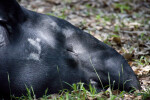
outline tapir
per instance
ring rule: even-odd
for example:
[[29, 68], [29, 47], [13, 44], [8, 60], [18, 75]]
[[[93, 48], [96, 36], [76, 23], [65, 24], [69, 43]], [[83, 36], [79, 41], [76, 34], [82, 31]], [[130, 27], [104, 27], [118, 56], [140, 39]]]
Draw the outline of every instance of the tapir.
[[37, 98], [42, 96], [48, 88], [48, 94], [58, 93], [61, 90], [67, 89], [71, 90], [71, 85], [74, 83], [83, 82], [87, 88], [90, 83], [98, 91], [104, 90], [109, 87], [113, 87], [113, 89], [117, 89], [121, 90], [130, 91], [133, 87], [136, 89], [141, 89], [139, 82], [136, 76], [126, 60], [125, 61], [124, 57], [111, 47], [98, 40], [91, 35], [74, 26], [68, 22], [62, 19], [52, 16], [42, 14], [31, 11], [24, 8], [20, 6], [16, 0], [0, 0], [0, 94], [1, 98], [6, 98], [11, 95], [15, 96], [19, 96], [26, 95], [27, 91], [27, 88], [31, 89], [32, 88]]

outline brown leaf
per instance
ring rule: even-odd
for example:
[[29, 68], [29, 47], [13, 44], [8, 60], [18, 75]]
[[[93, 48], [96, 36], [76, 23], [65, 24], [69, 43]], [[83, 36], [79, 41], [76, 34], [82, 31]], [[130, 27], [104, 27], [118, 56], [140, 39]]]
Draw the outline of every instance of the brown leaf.
[[113, 41], [120, 45], [121, 44], [121, 40], [120, 37], [113, 37]]
[[133, 55], [132, 53], [126, 53], [122, 55], [124, 56], [126, 60], [131, 60]]

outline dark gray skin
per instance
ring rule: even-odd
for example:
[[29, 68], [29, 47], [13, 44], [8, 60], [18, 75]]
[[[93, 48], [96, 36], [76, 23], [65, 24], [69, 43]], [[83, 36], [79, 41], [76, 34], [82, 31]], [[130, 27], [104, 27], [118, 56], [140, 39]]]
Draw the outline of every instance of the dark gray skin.
[[[19, 96], [26, 95], [26, 87], [33, 88], [36, 95], [36, 97], [40, 97], [44, 94], [46, 89], [48, 88], [48, 94], [54, 93], [58, 93], [61, 89], [72, 89], [68, 84], [72, 85], [71, 84], [79, 82], [83, 82], [88, 85], [88, 84], [92, 84], [98, 90], [96, 91], [100, 91], [105, 87], [109, 85], [109, 75], [111, 84], [114, 82], [114, 89], [118, 89], [128, 91], [133, 87], [137, 89], [141, 89], [140, 85], [135, 74], [124, 58], [112, 48], [108, 46], [102, 42], [98, 40], [89, 34], [72, 25], [68, 22], [64, 20], [55, 17], [37, 13], [28, 10], [22, 7], [14, 0], [1, 0], [0, 3], [0, 94], [1, 98], [5, 98], [11, 95]], [[99, 79], [100, 78], [102, 82], [102, 85]], [[96, 71], [98, 74], [97, 76]]]

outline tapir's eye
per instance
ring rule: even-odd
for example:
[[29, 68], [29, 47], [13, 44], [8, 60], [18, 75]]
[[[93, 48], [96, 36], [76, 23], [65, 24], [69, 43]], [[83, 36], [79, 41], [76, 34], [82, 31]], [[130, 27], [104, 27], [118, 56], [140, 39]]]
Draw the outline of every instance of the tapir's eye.
[[68, 46], [66, 50], [72, 54], [74, 55], [72, 56], [78, 56], [78, 54], [74, 51], [72, 46], [69, 47]]
[[66, 50], [70, 52], [74, 52], [73, 49], [73, 47], [71, 46], [67, 47]]

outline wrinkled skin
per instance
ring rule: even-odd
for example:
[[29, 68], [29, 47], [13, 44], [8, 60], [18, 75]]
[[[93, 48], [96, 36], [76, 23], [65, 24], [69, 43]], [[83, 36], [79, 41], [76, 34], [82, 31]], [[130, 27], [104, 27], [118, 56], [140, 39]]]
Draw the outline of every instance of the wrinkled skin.
[[[33, 88], [37, 98], [44, 94], [46, 89], [49, 88], [48, 93], [57, 93], [63, 89], [71, 89], [71, 87], [67, 84], [71, 84], [79, 82], [83, 82], [88, 85], [88, 84], [92, 84], [99, 91], [103, 89], [102, 86], [105, 87], [109, 85], [109, 76], [112, 85], [114, 81], [114, 89], [118, 89], [123, 90], [129, 91], [133, 87], [140, 89], [139, 83], [133, 71], [124, 58], [112, 48], [101, 42], [89, 34], [72, 25], [66, 21], [52, 16], [45, 15], [30, 11], [24, 8], [19, 6], [15, 0], [1, 0], [0, 3], [0, 94], [1, 98], [5, 98], [11, 95], [19, 96], [26, 95], [26, 87]], [[100, 79], [102, 82], [101, 84]]]

